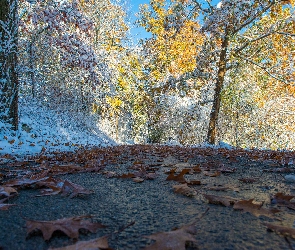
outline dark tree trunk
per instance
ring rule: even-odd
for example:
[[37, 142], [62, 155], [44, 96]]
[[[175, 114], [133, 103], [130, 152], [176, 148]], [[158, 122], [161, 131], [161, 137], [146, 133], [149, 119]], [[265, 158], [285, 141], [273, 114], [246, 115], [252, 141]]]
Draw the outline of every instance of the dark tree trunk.
[[0, 45], [0, 120], [11, 124], [13, 129], [16, 130], [18, 129], [18, 87], [17, 64], [17, 49], [18, 27], [17, 0], [0, 0], [0, 38], [1, 36]]
[[220, 108], [221, 100], [221, 93], [223, 86], [225, 76], [226, 72], [227, 52], [227, 49], [229, 41], [229, 40], [227, 36], [226, 35], [222, 42], [221, 52], [220, 54], [218, 66], [218, 74], [217, 79], [215, 84], [214, 97], [213, 103], [210, 115], [209, 125], [207, 137], [207, 142], [210, 144], [215, 144], [216, 138], [216, 133]]

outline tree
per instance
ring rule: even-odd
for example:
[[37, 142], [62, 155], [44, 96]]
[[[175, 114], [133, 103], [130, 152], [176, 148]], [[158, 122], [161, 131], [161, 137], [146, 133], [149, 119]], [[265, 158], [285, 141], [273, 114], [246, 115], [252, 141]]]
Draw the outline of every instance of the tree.
[[17, 12], [18, 2], [17, 0], [0, 0], [0, 39], [1, 37], [0, 46], [0, 120], [5, 122], [11, 125], [13, 130], [18, 130], [18, 91], [19, 83], [18, 85], [17, 66], [17, 50], [18, 28], [18, 16]]
[[[237, 66], [241, 60], [245, 60], [249, 63], [255, 63], [254, 61], [244, 56], [243, 52], [252, 46], [257, 46], [258, 41], [262, 43], [265, 39], [274, 34], [283, 36], [291, 34], [284, 29], [291, 23], [287, 19], [281, 20], [275, 15], [276, 11], [280, 9], [283, 4], [294, 5], [294, 1], [279, 1], [275, 0], [269, 1], [250, 0], [236, 1], [224, 0], [218, 7], [211, 4], [208, 0], [206, 5], [200, 3], [200, 1], [195, 1], [195, 9], [203, 13], [204, 19], [202, 30], [209, 39], [214, 39], [217, 45], [215, 53], [217, 54], [216, 71], [208, 77], [215, 82], [213, 103], [210, 115], [207, 140], [211, 144], [215, 144], [216, 138], [218, 119], [221, 103], [221, 95], [225, 80], [228, 71]], [[254, 27], [266, 15], [270, 15], [273, 14], [273, 19], [276, 23], [265, 29], [260, 33], [256, 33], [254, 39], [249, 39], [240, 43], [234, 43], [238, 37], [242, 37], [247, 30]], [[264, 73], [283, 81], [288, 84], [290, 81], [269, 72], [271, 65], [261, 65], [256, 62], [256, 66], [263, 70]], [[262, 64], [266, 58], [262, 58], [261, 60]], [[212, 50], [207, 53], [212, 55]], [[268, 48], [270, 51], [274, 48]]]

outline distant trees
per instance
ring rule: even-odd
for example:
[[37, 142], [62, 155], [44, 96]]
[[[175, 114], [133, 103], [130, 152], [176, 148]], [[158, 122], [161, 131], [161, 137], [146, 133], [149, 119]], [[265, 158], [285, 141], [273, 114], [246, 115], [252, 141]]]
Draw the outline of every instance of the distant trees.
[[18, 130], [18, 91], [19, 83], [18, 85], [17, 66], [17, 54], [18, 46], [17, 42], [18, 38], [18, 12], [17, 14], [18, 0], [0, 0], [0, 68], [0, 120], [6, 123], [10, 124], [13, 130]]

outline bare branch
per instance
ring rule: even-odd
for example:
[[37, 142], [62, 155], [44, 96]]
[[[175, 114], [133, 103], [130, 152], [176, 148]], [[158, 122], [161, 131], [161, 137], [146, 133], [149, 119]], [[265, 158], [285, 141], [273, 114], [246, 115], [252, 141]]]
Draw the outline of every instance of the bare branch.
[[282, 35], [284, 35], [294, 37], [295, 37], [295, 34], [293, 34], [285, 32], [275, 32]]
[[256, 62], [241, 55], [237, 55], [237, 56], [246, 61], [251, 63], [261, 69], [271, 77], [279, 81], [288, 85], [292, 84], [293, 83], [294, 85], [294, 82], [287, 81], [277, 76], [276, 76], [270, 72], [268, 68], [257, 63]]
[[197, 1], [199, 0], [194, 0], [196, 1], [193, 1], [200, 10], [206, 13], [210, 13], [210, 10], [206, 8], [201, 7], [203, 6]]
[[268, 10], [275, 4], [275, 0], [274, 0], [270, 2], [271, 3], [259, 12], [253, 17], [239, 27], [232, 32], [232, 34], [234, 34], [241, 30], [245, 27], [250, 24], [256, 19], [263, 14]]

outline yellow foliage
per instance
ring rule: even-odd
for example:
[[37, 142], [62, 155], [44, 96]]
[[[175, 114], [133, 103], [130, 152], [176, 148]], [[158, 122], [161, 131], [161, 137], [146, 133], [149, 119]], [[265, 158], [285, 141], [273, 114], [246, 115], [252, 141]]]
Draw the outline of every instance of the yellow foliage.
[[[166, 7], [163, 0], [151, 0], [151, 10], [149, 10], [147, 5], [141, 9], [142, 20], [141, 25], [153, 34], [153, 38], [149, 39], [145, 44], [146, 48], [152, 51], [155, 59], [153, 63], [156, 64], [151, 67], [151, 75], [155, 80], [159, 80], [167, 74], [168, 72], [175, 77], [185, 73], [190, 72], [196, 68], [196, 61], [195, 59], [203, 42], [203, 37], [199, 31], [200, 26], [196, 20], [190, 19], [185, 17], [185, 14], [180, 14], [178, 9], [185, 10], [187, 1], [179, 0], [174, 0]], [[183, 19], [185, 20], [179, 21], [179, 15]]]
[[119, 109], [123, 103], [118, 97], [108, 97], [110, 96], [106, 97], [106, 100], [109, 105], [113, 108], [115, 109]]

